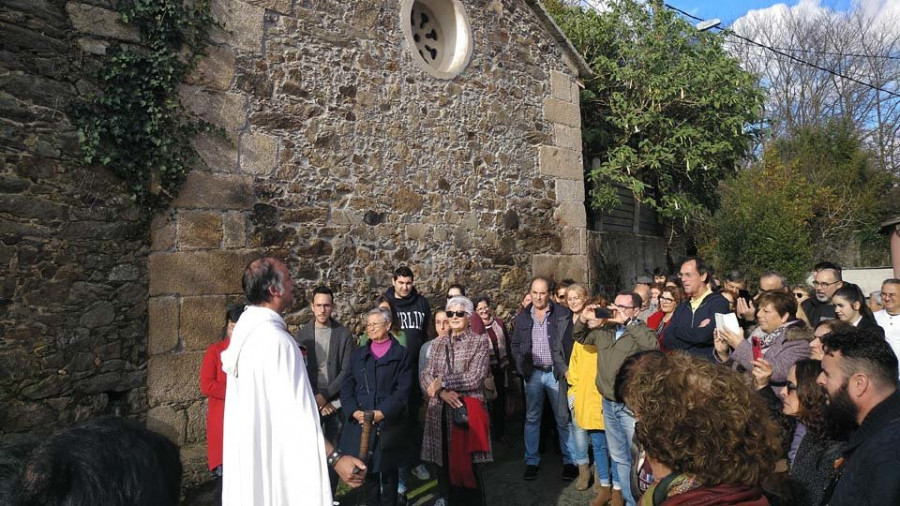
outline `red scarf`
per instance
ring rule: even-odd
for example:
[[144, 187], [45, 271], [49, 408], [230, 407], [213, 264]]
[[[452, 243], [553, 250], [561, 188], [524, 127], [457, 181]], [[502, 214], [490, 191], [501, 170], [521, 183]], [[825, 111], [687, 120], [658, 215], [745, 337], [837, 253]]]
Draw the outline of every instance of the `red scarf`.
[[742, 485], [725, 484], [706, 487], [701, 487], [679, 494], [667, 497], [661, 506], [687, 506], [691, 505], [722, 506], [726, 505], [733, 506], [766, 506], [770, 504], [759, 488]]
[[489, 430], [489, 417], [480, 399], [472, 397], [465, 397], [461, 399], [467, 407], [469, 420], [469, 429], [463, 429], [454, 425], [450, 437], [449, 462], [449, 474], [451, 485], [468, 488], [477, 488], [473, 467], [473, 460], [472, 453], [490, 451]]

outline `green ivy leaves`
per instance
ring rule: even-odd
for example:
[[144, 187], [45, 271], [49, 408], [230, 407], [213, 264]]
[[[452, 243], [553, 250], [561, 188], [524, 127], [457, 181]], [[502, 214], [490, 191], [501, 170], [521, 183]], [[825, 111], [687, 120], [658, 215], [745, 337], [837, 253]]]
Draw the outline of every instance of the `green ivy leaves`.
[[133, 0], [121, 2], [119, 7], [123, 22], [138, 26], [143, 42], [139, 47], [116, 45], [110, 47], [95, 78], [100, 91], [92, 94], [75, 107], [74, 113], [83, 163], [102, 165], [125, 181], [133, 202], [151, 212], [165, 208], [176, 195], [197, 157], [189, 142], [198, 133], [214, 130], [209, 124], [189, 118], [178, 102], [177, 88], [192, 67], [194, 56], [201, 54], [211, 21], [208, 0], [186, 3], [176, 0]]

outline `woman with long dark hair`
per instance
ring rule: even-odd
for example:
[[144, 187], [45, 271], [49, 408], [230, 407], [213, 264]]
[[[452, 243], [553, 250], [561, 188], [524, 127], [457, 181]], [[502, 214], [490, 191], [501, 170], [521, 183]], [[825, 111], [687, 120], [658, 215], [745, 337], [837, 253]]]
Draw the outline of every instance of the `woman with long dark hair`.
[[842, 287], [836, 291], [832, 298], [837, 318], [842, 321], [861, 329], [878, 332], [883, 336], [885, 331], [876, 323], [873, 313], [866, 303], [864, 295], [862, 291], [858, 285], [850, 283], [845, 283]]
[[801, 439], [790, 465], [788, 483], [795, 503], [799, 506], [817, 506], [821, 504], [825, 493], [826, 486], [835, 473], [834, 462], [841, 457], [844, 444], [834, 439], [826, 421], [824, 413], [826, 398], [825, 390], [815, 383], [822, 370], [819, 360], [805, 359], [797, 361], [788, 374], [786, 386], [780, 394], [783, 404], [783, 414], [796, 419], [795, 439]]
[[684, 298], [683, 290], [677, 286], [670, 286], [666, 285], [662, 290], [659, 297], [659, 310], [648, 318], [647, 324], [650, 328], [655, 330], [657, 334], [660, 350], [666, 351], [662, 344], [665, 332], [673, 315], [675, 310]]

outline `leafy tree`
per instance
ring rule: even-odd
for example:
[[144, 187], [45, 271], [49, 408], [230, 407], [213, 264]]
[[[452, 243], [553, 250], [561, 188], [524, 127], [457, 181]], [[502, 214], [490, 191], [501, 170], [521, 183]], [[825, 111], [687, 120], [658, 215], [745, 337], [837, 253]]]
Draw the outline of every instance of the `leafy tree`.
[[888, 248], [877, 232], [879, 222], [887, 215], [896, 212], [897, 203], [889, 198], [893, 185], [892, 176], [874, 166], [871, 152], [864, 147], [849, 122], [831, 121], [822, 125], [803, 127], [770, 143], [761, 162], [720, 184], [721, 207], [711, 219], [703, 237], [704, 253], [715, 258], [714, 263], [722, 270], [738, 267], [754, 279], [765, 269], [777, 269], [796, 281], [802, 279], [817, 260], [837, 260], [847, 265], [885, 264]]
[[670, 223], [684, 225], [690, 216], [716, 208], [718, 201], [716, 188], [719, 181], [733, 173], [751, 146], [756, 132], [749, 126], [759, 123], [763, 95], [754, 77], [741, 69], [737, 61], [725, 52], [721, 35], [700, 32], [668, 10], [632, 0], [609, 2], [610, 11], [599, 12], [565, 0], [547, 0], [545, 6], [594, 71], [595, 77], [586, 82], [581, 98], [585, 161], [599, 159], [600, 163], [587, 170], [591, 207], [600, 212], [618, 205], [615, 184], [624, 185]]
[[801, 279], [810, 268], [813, 253], [810, 229], [816, 215], [816, 203], [821, 194], [798, 172], [793, 164], [785, 164], [776, 149], [772, 148], [765, 153], [760, 163], [723, 182], [720, 188], [721, 207], [712, 219], [701, 249], [705, 255], [713, 258], [713, 263], [721, 270], [738, 267], [751, 279], [756, 279], [766, 269], [775, 269], [792, 279]]
[[[798, 127], [790, 135], [775, 140], [773, 144], [786, 163], [794, 164], [796, 169], [819, 194], [815, 209], [815, 218], [811, 224], [811, 239], [816, 246], [816, 259], [840, 259], [848, 265], [885, 265], [888, 259], [882, 258], [887, 249], [884, 239], [878, 232], [879, 223], [889, 215], [893, 217], [900, 209], [900, 202], [890, 196], [896, 178], [877, 167], [877, 153], [863, 144], [861, 132], [847, 119], [831, 119], [821, 124]], [[852, 252], [859, 250], [861, 258], [848, 258], [848, 250]]]

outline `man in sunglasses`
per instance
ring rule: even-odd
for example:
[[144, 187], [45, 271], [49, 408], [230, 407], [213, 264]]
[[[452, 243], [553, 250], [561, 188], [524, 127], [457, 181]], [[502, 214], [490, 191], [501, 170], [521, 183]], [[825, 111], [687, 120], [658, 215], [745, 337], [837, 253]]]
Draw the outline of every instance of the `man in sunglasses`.
[[814, 267], [813, 286], [815, 290], [815, 296], [808, 299], [802, 303], [802, 307], [811, 325], [815, 327], [820, 321], [836, 318], [834, 307], [831, 299], [835, 292], [843, 286], [841, 267], [837, 264], [825, 261], [818, 264]]

